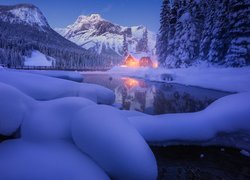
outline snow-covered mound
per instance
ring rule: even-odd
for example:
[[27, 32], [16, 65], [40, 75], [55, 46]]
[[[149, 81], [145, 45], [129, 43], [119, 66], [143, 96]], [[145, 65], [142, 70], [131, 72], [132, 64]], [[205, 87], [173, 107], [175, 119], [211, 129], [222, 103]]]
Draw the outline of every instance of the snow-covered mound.
[[41, 142], [37, 143], [21, 140], [9, 140], [11, 141], [6, 141], [0, 144], [0, 159], [1, 179], [8, 180], [16, 179], [21, 180], [33, 179], [36, 180], [50, 180], [54, 179], [67, 180], [72, 179], [76, 180], [89, 179], [110, 179], [102, 169], [92, 160], [86, 155], [78, 150], [72, 143], [60, 141], [58, 142]]
[[36, 74], [21, 72], [12, 71], [8, 71], [0, 70], [0, 82], [8, 84], [17, 88], [28, 95], [35, 99], [40, 100], [48, 100], [65, 97], [84, 97], [101, 104], [113, 104], [115, 98], [114, 93], [110, 90], [106, 88], [99, 86], [99, 85], [79, 83], [51, 77]]
[[155, 179], [157, 176], [157, 165], [153, 154], [148, 146], [136, 130], [135, 128], [130, 125], [125, 117], [120, 114], [120, 111], [109, 106], [92, 106], [82, 109], [78, 114], [77, 120], [73, 122], [72, 131], [73, 139], [78, 147], [85, 152], [97, 162], [107, 173], [111, 175], [112, 179]]
[[30, 103], [32, 106], [33, 99], [25, 95], [21, 95], [23, 94], [18, 90], [8, 85], [1, 83], [0, 84], [0, 98], [1, 96], [0, 107], [0, 134], [5, 135], [10, 135], [16, 131], [20, 126], [23, 121], [24, 116], [26, 111]]
[[44, 28], [48, 28], [49, 27], [48, 23], [46, 19], [40, 10], [35, 6], [31, 4], [18, 4], [20, 5], [8, 6], [0, 6], [0, 19], [3, 21], [10, 23], [20, 24], [24, 24], [37, 27], [41, 30], [44, 30]]
[[77, 82], [83, 82], [83, 75], [82, 75], [78, 72], [72, 71], [68, 71], [46, 70], [25, 70], [22, 72], [27, 72], [37, 74], [43, 75], [51, 77], [59, 78], [62, 79], [69, 80]]
[[25, 57], [24, 65], [27, 66], [53, 66], [51, 65], [55, 64], [55, 59], [51, 57], [47, 56], [46, 56], [42, 53], [38, 51], [37, 52], [36, 50], [32, 52], [30, 57]]
[[135, 114], [134, 117], [130, 114], [129, 120], [137, 129], [145, 139], [152, 144], [165, 145], [215, 145], [227, 146], [232, 147], [245, 149], [250, 151], [250, 93], [248, 92], [224, 97], [216, 101], [202, 111], [193, 113], [173, 114], [160, 115], [152, 116], [139, 114]]
[[[20, 129], [21, 140], [8, 141], [0, 145], [0, 169], [7, 169], [0, 175], [6, 179], [26, 179], [31, 177], [35, 179], [68, 179], [74, 177], [77, 179], [93, 179], [108, 179], [100, 167], [112, 178], [125, 179], [156, 179], [157, 175], [157, 166], [154, 156], [146, 142], [136, 130], [120, 113], [118, 110], [111, 107], [98, 105], [84, 98], [72, 98], [72, 97], [40, 102], [32, 99], [13, 87], [0, 83], [0, 99], [4, 99], [0, 103], [0, 125], [0, 134], [9, 135]], [[12, 99], [17, 99], [17, 102]]]
[[[98, 14], [93, 14], [89, 16], [80, 15], [77, 19], [73, 24], [68, 26], [65, 28], [56, 28], [55, 30], [64, 37], [69, 40], [77, 44], [85, 49], [91, 49], [99, 53], [108, 52], [112, 52], [119, 55], [123, 55], [123, 34], [127, 34], [127, 40], [128, 44], [129, 52], [137, 52], [136, 47], [143, 36], [143, 33], [147, 30], [145, 26], [140, 26], [126, 27], [114, 24], [104, 19]], [[148, 30], [148, 46], [150, 52], [154, 51], [156, 42], [156, 35], [152, 32]]]

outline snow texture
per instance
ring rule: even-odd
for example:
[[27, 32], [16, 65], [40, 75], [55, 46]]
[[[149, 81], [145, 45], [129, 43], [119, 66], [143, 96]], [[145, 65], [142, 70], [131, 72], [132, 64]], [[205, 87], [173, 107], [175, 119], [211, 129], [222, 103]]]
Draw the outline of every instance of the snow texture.
[[26, 94], [37, 100], [48, 100], [65, 97], [84, 97], [89, 99], [97, 103], [104, 104], [113, 104], [115, 97], [114, 93], [110, 90], [99, 85], [79, 83], [56, 78], [49, 77], [41, 75], [29, 73], [21, 72], [8, 71], [0, 70], [0, 82], [8, 84], [17, 88]]
[[247, 93], [243, 93], [226, 96], [216, 101], [202, 111], [193, 113], [173, 114], [150, 116], [151, 115], [129, 117], [130, 123], [134, 125], [144, 138], [149, 142], [153, 144], [164, 145], [205, 145], [218, 145], [246, 149], [248, 152], [250, 149], [250, 94], [248, 91]]
[[157, 175], [157, 165], [153, 154], [144, 140], [134, 128], [128, 123], [127, 119], [120, 114], [119, 110], [113, 108], [113, 107], [101, 105], [103, 106], [92, 106], [81, 110], [78, 114], [77, 120], [73, 122], [72, 131], [73, 139], [78, 147], [94, 159], [107, 173], [111, 175], [112, 179], [139, 179], [154, 179]]
[[92, 160], [86, 155], [78, 150], [72, 143], [68, 142], [61, 141], [55, 142], [41, 142], [37, 143], [21, 140], [12, 140], [6, 141], [0, 144], [0, 169], [1, 179], [7, 180], [11, 180], [15, 179], [22, 180], [32, 179], [37, 180], [50, 180], [54, 179], [67, 180], [72, 179], [76, 180], [89, 179], [101, 179], [105, 180], [109, 178], [103, 170]]
[[48, 23], [46, 19], [38, 8], [33, 5], [29, 4], [19, 4], [21, 5], [11, 6], [1, 6], [0, 8], [6, 12], [0, 14], [1, 15], [0, 19], [3, 21], [13, 23], [22, 23], [24, 24], [38, 27], [40, 30], [44, 30], [44, 28], [48, 28], [49, 27]]
[[[129, 52], [134, 53], [136, 52], [136, 48], [140, 40], [141, 40], [146, 29], [146, 27], [142, 26], [125, 27], [114, 24], [104, 19], [98, 14], [93, 14], [89, 16], [80, 15], [77, 19], [73, 24], [68, 26], [65, 28], [56, 28], [55, 30], [64, 37], [69, 40], [86, 49], [92, 49], [100, 54], [104, 52], [114, 52], [119, 55], [123, 55], [123, 34], [126, 34], [128, 43]], [[152, 32], [148, 30], [148, 45], [150, 52], [154, 51], [156, 42], [156, 35]]]
[[[0, 102], [1, 109], [0, 110], [0, 134], [9, 135], [20, 129], [20, 133], [21, 139], [8, 141], [0, 145], [0, 168], [5, 171], [1, 172], [1, 176], [5, 179], [26, 179], [31, 177], [35, 179], [71, 179], [74, 177], [77, 179], [107, 179], [107, 177], [100, 167], [112, 178], [127, 179], [156, 179], [157, 175], [157, 167], [155, 158], [148, 145], [134, 127], [130, 125], [126, 118], [120, 115], [120, 111], [112, 107], [97, 105], [89, 100], [82, 98], [69, 97], [48, 101], [37, 101], [28, 97], [18, 90], [13, 87], [0, 83], [0, 99], [5, 100]], [[19, 100], [14, 104], [13, 98]]]
[[250, 153], [249, 152], [245, 150], [241, 150], [240, 153], [245, 156], [250, 157]]
[[83, 82], [83, 78], [84, 79], [82, 75], [78, 72], [74, 71], [65, 71], [49, 70], [25, 70], [22, 72], [25, 72], [37, 74], [43, 75], [51, 77], [59, 78], [62, 79], [69, 80], [77, 82]]
[[32, 52], [30, 57], [25, 57], [24, 65], [27, 66], [51, 66], [56, 63], [52, 62], [56, 60], [54, 58], [45, 56], [45, 55], [38, 51], [34, 51]]

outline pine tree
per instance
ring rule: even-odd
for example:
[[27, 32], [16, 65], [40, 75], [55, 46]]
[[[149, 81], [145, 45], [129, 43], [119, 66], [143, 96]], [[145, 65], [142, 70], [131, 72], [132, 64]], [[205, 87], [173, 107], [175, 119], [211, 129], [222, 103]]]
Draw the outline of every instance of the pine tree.
[[143, 39], [142, 37], [143, 41], [143, 47], [142, 51], [147, 53], [148, 51], [148, 30], [146, 29], [143, 34]]
[[128, 56], [128, 46], [126, 34], [124, 32], [123, 37], [123, 56], [126, 57]]
[[228, 43], [229, 45], [225, 59], [225, 64], [228, 66], [233, 66], [235, 67], [249, 65], [250, 63], [250, 37], [249, 39], [250, 33], [250, 1], [246, 0], [239, 1], [235, 0], [229, 0], [229, 15], [228, 19], [230, 19], [229, 30], [229, 35], [230, 39]]
[[157, 40], [156, 52], [158, 57], [158, 60], [161, 66], [165, 66], [165, 61], [167, 56], [168, 42], [169, 28], [170, 22], [170, 18], [171, 12], [169, 0], [163, 0], [161, 12], [160, 17], [160, 25], [159, 34]]
[[136, 51], [139, 52], [146, 52], [147, 54], [148, 50], [148, 31], [146, 28], [142, 35], [142, 37], [138, 42], [136, 47]]

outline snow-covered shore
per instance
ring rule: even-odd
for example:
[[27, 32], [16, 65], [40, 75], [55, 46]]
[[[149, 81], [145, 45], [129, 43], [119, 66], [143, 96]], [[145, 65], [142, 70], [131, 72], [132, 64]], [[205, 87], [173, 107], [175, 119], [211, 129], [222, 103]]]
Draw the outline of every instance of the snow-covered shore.
[[210, 67], [206, 67], [200, 66], [202, 67], [194, 67], [178, 69], [165, 69], [157, 68], [159, 69], [143, 68], [135, 68], [119, 67], [115, 67], [107, 72], [91, 72], [94, 73], [105, 73], [115, 75], [125, 76], [129, 76], [146, 79], [151, 81], [168, 82], [178, 83], [181, 84], [201, 87], [205, 88], [225, 91], [232, 92], [245, 92], [250, 91], [250, 67], [238, 68], [228, 68]]

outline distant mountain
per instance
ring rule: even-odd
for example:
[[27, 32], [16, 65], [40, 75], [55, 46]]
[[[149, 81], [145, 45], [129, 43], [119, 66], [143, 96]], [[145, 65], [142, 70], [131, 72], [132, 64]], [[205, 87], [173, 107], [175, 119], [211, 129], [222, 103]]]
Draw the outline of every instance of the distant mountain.
[[194, 0], [190, 1], [182, 0], [174, 0], [176, 1], [165, 0], [163, 2], [161, 16], [161, 24], [157, 46], [157, 52], [161, 66], [172, 68], [189, 66], [200, 62], [215, 65], [231, 67], [238, 67], [250, 65], [250, 0], [208, 0], [204, 1], [200, 0]]
[[0, 6], [0, 64], [6, 64], [10, 66], [20, 66], [24, 65], [24, 57], [31, 55], [33, 51], [38, 51], [47, 56], [51, 57], [55, 59], [55, 66], [64, 67], [73, 67], [94, 66], [98, 66], [109, 65], [113, 63], [117, 63], [120, 59], [112, 57], [105, 56], [101, 56], [95, 53], [93, 53], [82, 48], [64, 38], [52, 29], [49, 25], [46, 19], [40, 10], [36, 6], [29, 4], [18, 4], [20, 5], [8, 6]]
[[136, 53], [137, 52], [142, 51], [141, 45], [140, 41], [141, 41], [145, 32], [147, 32], [147, 52], [152, 53], [155, 51], [156, 37], [154, 33], [148, 30], [145, 26], [140, 26], [126, 27], [115, 24], [104, 19], [98, 14], [93, 14], [89, 16], [80, 15], [77, 19], [73, 24], [68, 26], [65, 28], [56, 28], [55, 30], [64, 37], [73, 42], [77, 44], [87, 50], [91, 50], [100, 54], [115, 54], [123, 57], [124, 52], [123, 45], [124, 39], [124, 35], [126, 36], [126, 40], [128, 45], [128, 51], [132, 53]]
[[0, 6], [0, 18], [2, 21], [14, 24], [20, 24], [29, 25], [35, 27], [36, 27], [41, 30], [49, 29], [50, 28], [48, 23], [46, 19], [38, 8], [33, 5], [29, 4], [18, 4], [20, 5], [10, 6]]

